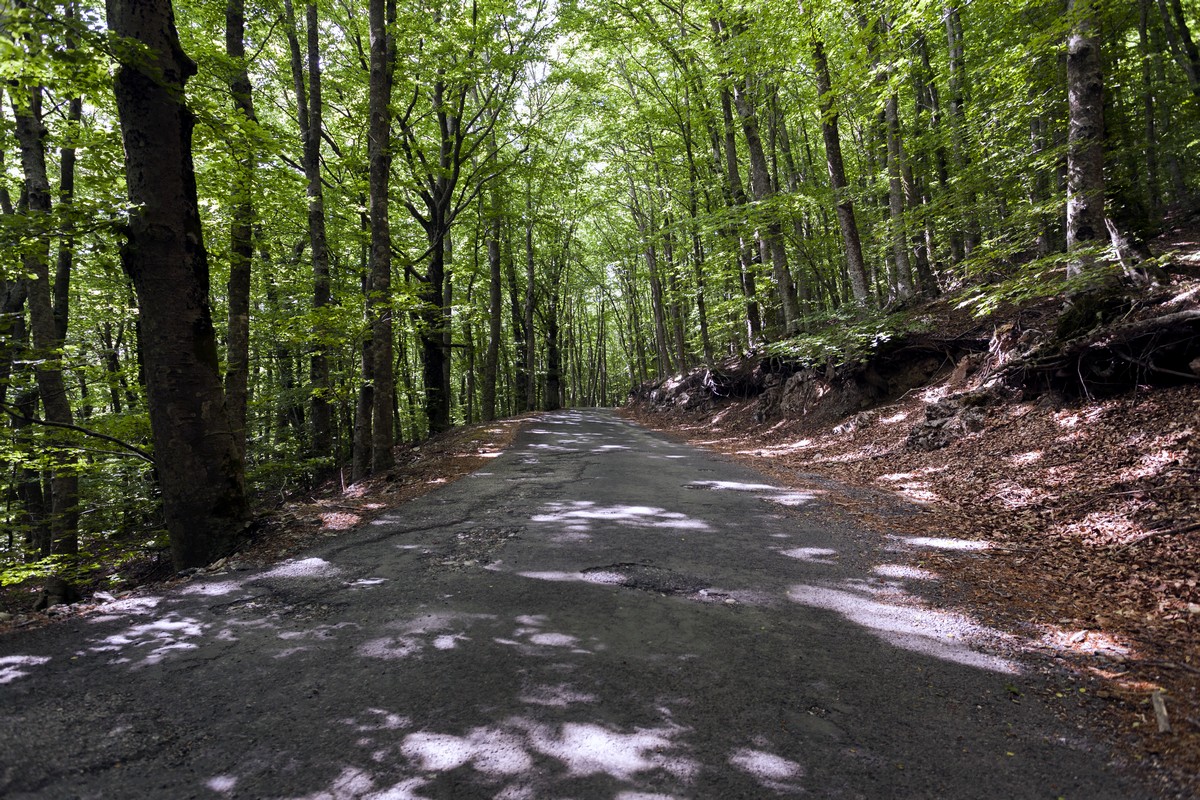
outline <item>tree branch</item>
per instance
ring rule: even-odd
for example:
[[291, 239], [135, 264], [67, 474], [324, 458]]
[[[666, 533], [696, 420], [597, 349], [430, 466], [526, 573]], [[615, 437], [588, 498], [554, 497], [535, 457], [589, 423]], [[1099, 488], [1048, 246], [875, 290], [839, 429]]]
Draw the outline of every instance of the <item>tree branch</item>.
[[72, 424], [53, 422], [34, 417], [30, 417], [20, 413], [19, 409], [6, 403], [0, 403], [0, 408], [12, 418], [17, 421], [28, 424], [35, 424], [50, 427], [70, 430], [114, 444], [121, 448], [153, 465], [156, 463], [151, 454], [135, 446], [114, 437]]

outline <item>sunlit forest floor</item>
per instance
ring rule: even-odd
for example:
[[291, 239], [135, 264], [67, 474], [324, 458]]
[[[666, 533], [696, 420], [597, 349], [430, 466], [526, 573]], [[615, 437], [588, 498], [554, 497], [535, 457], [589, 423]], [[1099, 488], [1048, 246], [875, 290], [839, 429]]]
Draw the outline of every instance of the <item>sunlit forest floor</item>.
[[[932, 452], [910, 445], [910, 432], [926, 419], [925, 408], [950, 392], [950, 370], [899, 400], [834, 423], [809, 426], [799, 419], [756, 421], [756, 399], [729, 402], [707, 412], [661, 411], [642, 405], [628, 409], [629, 415], [652, 427], [723, 452], [796, 487], [823, 484], [827, 499], [842, 505], [879, 533], [979, 540], [985, 549], [916, 555], [912, 566], [935, 574], [937, 581], [925, 602], [952, 607], [1017, 636], [1036, 661], [1077, 672], [1080, 692], [1105, 698], [1094, 732], [1110, 740], [1169, 790], [1188, 797], [1200, 794], [1200, 389], [1198, 382], [1170, 388], [1138, 386], [1115, 397], [1069, 401], [1055, 395], [988, 406], [981, 427]], [[1188, 308], [1200, 302], [1200, 264], [1188, 263], [1167, 289]], [[1037, 309], [1011, 309], [982, 323], [997, 328], [1021, 314], [1027, 324]], [[980, 324], [947, 310], [942, 332]], [[1194, 254], [1197, 245], [1180, 240], [1176, 245]], [[830, 479], [854, 488], [839, 492]], [[1153, 708], [1156, 694], [1167, 717]], [[1160, 733], [1160, 719], [1171, 727]]]

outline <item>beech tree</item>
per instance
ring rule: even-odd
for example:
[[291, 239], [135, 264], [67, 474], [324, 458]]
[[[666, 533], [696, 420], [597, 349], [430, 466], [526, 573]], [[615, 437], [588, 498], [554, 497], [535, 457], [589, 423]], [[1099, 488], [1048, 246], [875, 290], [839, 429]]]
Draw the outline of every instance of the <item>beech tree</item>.
[[115, 94], [124, 143], [126, 180], [132, 205], [121, 261], [137, 292], [149, 415], [154, 435], [155, 463], [173, 561], [178, 568], [203, 565], [232, 551], [242, 539], [248, 516], [242, 453], [225, 404], [209, 300], [209, 271], [199, 215], [192, 159], [192, 114], [182, 101], [185, 84], [196, 68], [180, 47], [170, 0], [110, 0], [107, 6], [108, 24], [114, 33], [146, 49], [128, 49], [115, 78]]

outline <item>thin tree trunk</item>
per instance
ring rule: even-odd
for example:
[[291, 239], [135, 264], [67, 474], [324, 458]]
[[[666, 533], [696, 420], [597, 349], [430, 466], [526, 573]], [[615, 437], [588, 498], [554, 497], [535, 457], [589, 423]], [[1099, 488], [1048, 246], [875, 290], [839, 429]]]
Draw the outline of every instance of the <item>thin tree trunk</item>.
[[257, 121], [253, 105], [252, 90], [245, 60], [244, 33], [244, 0], [228, 0], [226, 7], [226, 51], [231, 63], [229, 86], [242, 130], [235, 134], [235, 151], [236, 169], [233, 177], [230, 219], [230, 268], [227, 286], [228, 321], [227, 363], [225, 377], [226, 398], [231, 422], [239, 447], [245, 453], [248, 394], [249, 362], [250, 297], [253, 245], [255, 165], [257, 160], [256, 135], [252, 129]]
[[[53, 308], [57, 338], [61, 343], [66, 341], [69, 324], [69, 299], [75, 247], [75, 223], [70, 210], [74, 203], [77, 154], [73, 141], [68, 141], [60, 150], [60, 181], [58, 197], [60, 209], [66, 212], [60, 224], [62, 232], [59, 242], [56, 270], [53, 285]], [[72, 138], [82, 118], [82, 98], [73, 96], [68, 102], [67, 122]], [[69, 26], [78, 19], [75, 2], [68, 2], [66, 12]], [[67, 34], [67, 49], [73, 49], [77, 46], [72, 34]]]
[[827, 167], [835, 200], [835, 207], [845, 251], [848, 277], [854, 301], [861, 305], [869, 304], [870, 296], [862, 247], [853, 201], [845, 171], [838, 126], [838, 113], [835, 106], [827, 60], [822, 42], [814, 39], [812, 47], [818, 91], [818, 102], [822, 121], [821, 126], [825, 146]]
[[322, 119], [320, 48], [317, 4], [309, 3], [306, 7], [307, 77], [298, 38], [295, 16], [291, 0], [284, 0], [291, 68], [297, 104], [297, 118], [303, 146], [302, 162], [307, 182], [308, 213], [307, 217], [313, 276], [313, 307], [316, 318], [309, 368], [311, 386], [310, 393], [311, 452], [319, 457], [330, 456], [332, 449], [332, 413], [329, 362], [325, 349], [328, 345], [323, 310], [331, 304], [328, 249], [320, 166]]
[[525, 409], [530, 410], [537, 409], [536, 394], [536, 347], [534, 323], [534, 316], [536, 289], [535, 274], [535, 252], [533, 238], [534, 223], [531, 196], [527, 194], [526, 211], [527, 216], [525, 228], [525, 288], [524, 319], [523, 324], [525, 337], [524, 344], [524, 354], [528, 377], [526, 386]]
[[1151, 0], [1139, 0], [1139, 51], [1142, 62], [1142, 84], [1145, 145], [1144, 149], [1147, 199], [1151, 215], [1161, 214], [1162, 196], [1159, 173], [1158, 143], [1152, 62], [1154, 55], [1148, 32]]
[[[1034, 114], [1031, 118], [1030, 125], [1031, 153], [1034, 163], [1031, 168], [1030, 183], [1030, 203], [1037, 208], [1049, 202], [1051, 177], [1047, 168], [1038, 163], [1042, 158], [1047, 146], [1046, 120], [1043, 114]], [[1037, 251], [1039, 258], [1048, 256], [1055, 251], [1053, 227], [1043, 212], [1036, 212], [1035, 217]]]
[[441, 363], [441, 385], [443, 394], [446, 399], [446, 429], [450, 428], [453, 399], [451, 392], [451, 382], [454, 351], [453, 346], [453, 301], [454, 279], [454, 258], [453, 239], [448, 224], [443, 237], [444, 259], [444, 275], [440, 305], [441, 321], [441, 344], [443, 357]]
[[192, 114], [183, 102], [185, 81], [197, 71], [180, 46], [169, 0], [108, 0], [107, 15], [109, 30], [146, 46], [149, 57], [121, 64], [116, 76], [115, 93], [126, 157], [126, 182], [133, 209], [128, 216], [128, 244], [122, 249], [122, 262], [137, 292], [149, 407], [159, 481], [174, 563], [179, 569], [202, 565], [233, 551], [243, 539], [249, 510], [244, 487], [243, 459], [226, 410], [208, 296], [209, 274], [201, 227], [191, 153]]
[[543, 401], [544, 411], [554, 411], [562, 407], [561, 377], [561, 361], [558, 305], [560, 286], [556, 281], [549, 292], [545, 321], [546, 369], [545, 394]]
[[[776, 193], [759, 132], [756, 108], [748, 90], [749, 79], [735, 84], [734, 102], [741, 120], [751, 164], [750, 189], [755, 201], [762, 202], [770, 199]], [[772, 268], [772, 272], [780, 298], [785, 332], [789, 334], [798, 332], [800, 317], [795, 288], [788, 266], [781, 225], [773, 213], [765, 226], [765, 232], [761, 234]]]
[[369, 0], [370, 55], [368, 155], [371, 229], [370, 244], [370, 291], [367, 300], [371, 329], [373, 367], [372, 472], [381, 473], [393, 467], [395, 432], [393, 397], [395, 391], [393, 365], [393, 328], [391, 278], [391, 243], [389, 209], [391, 101], [393, 81], [393, 39], [388, 27], [395, 17], [395, 0]]
[[1157, 0], [1164, 28], [1169, 46], [1187, 76], [1189, 85], [1194, 95], [1200, 99], [1200, 51], [1191, 35], [1180, 0]]
[[1102, 243], [1107, 237], [1104, 207], [1104, 151], [1103, 80], [1100, 50], [1101, 44], [1098, 15], [1093, 0], [1069, 0], [1069, 12], [1074, 15], [1074, 24], [1069, 35], [1067, 53], [1067, 80], [1069, 119], [1068, 145], [1067, 228], [1067, 249], [1075, 254], [1068, 269], [1069, 274], [1076, 274], [1089, 268], [1094, 262], [1094, 253], [1086, 252]]
[[663, 251], [666, 262], [668, 299], [667, 308], [671, 320], [672, 340], [675, 351], [675, 360], [680, 372], [687, 371], [687, 351], [681, 300], [681, 294], [675, 260], [674, 241], [671, 231], [673, 223], [669, 214], [665, 222], [666, 228], [663, 239]]
[[886, 145], [887, 152], [888, 202], [896, 270], [896, 280], [893, 288], [897, 297], [903, 301], [913, 295], [912, 274], [908, 254], [908, 240], [907, 223], [904, 212], [905, 197], [902, 179], [903, 171], [903, 154], [899, 120], [898, 99], [895, 93], [889, 93], [885, 101]]
[[[351, 480], [356, 483], [370, 474], [373, 442], [372, 429], [375, 398], [374, 371], [374, 352], [369, 311], [365, 322], [367, 327], [361, 347], [361, 383], [356, 402], [351, 451]], [[364, 297], [364, 306], [369, 308], [371, 289], [371, 214], [363, 212], [360, 216], [360, 228], [364, 235], [360, 256], [361, 271], [360, 282]]]
[[511, 246], [511, 237], [508, 237], [509, 247], [505, 263], [509, 289], [510, 311], [512, 326], [514, 349], [513, 409], [518, 414], [532, 409], [527, 403], [529, 376], [526, 339], [527, 335], [516, 271], [515, 259]]
[[[957, 3], [947, 3], [943, 10], [947, 36], [949, 72], [947, 86], [949, 94], [948, 114], [952, 141], [952, 156], [956, 175], [960, 180], [964, 179], [969, 160], [966, 150], [965, 131], [965, 74], [963, 35], [960, 12]], [[963, 260], [973, 249], [973, 235], [970, 231], [972, 221], [965, 218], [974, 212], [974, 194], [969, 188], [960, 192], [963, 206], [956, 211], [960, 223], [952, 227], [950, 235], [951, 261], [956, 264]]]
[[[46, 420], [51, 423], [71, 425], [73, 416], [62, 370], [61, 353], [63, 342], [58, 335], [59, 327], [55, 320], [49, 264], [52, 204], [46, 160], [45, 129], [42, 120], [42, 87], [34, 86], [27, 89], [27, 95], [19, 104], [14, 95], [16, 137], [20, 148], [25, 181], [23, 203], [27, 226], [33, 240], [24, 253], [23, 264], [27, 279], [27, 301], [29, 313], [29, 329], [36, 356], [35, 377]], [[50, 507], [50, 554], [73, 553], [78, 550], [78, 478], [69, 465], [70, 458], [66, 452], [55, 448], [51, 450]]]
[[487, 256], [489, 269], [488, 340], [485, 358], [481, 404], [481, 416], [483, 421], [493, 421], [496, 417], [497, 378], [502, 331], [501, 322], [502, 307], [501, 242], [502, 222], [500, 214], [500, 192], [493, 187], [491, 197], [490, 218], [486, 220], [487, 242]]
[[[740, 210], [748, 204], [740, 174], [733, 119], [732, 96], [728, 89], [723, 87], [721, 93], [723, 128], [723, 147], [726, 177], [729, 189], [728, 203], [731, 209]], [[738, 229], [732, 228], [730, 238], [737, 237], [741, 290], [746, 303], [747, 345], [752, 347], [762, 338], [762, 324], [755, 283], [752, 248]]]

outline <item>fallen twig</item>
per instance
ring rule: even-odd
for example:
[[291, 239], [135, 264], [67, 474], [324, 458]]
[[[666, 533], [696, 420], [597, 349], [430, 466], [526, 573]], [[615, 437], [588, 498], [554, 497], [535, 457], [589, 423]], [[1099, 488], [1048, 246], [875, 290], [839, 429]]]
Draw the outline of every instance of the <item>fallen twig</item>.
[[1133, 663], [1137, 664], [1162, 667], [1181, 670], [1200, 675], [1200, 668], [1195, 667], [1188, 664], [1181, 663], [1162, 660], [1140, 660]]
[[1165, 704], [1165, 700], [1163, 694], [1160, 690], [1154, 690], [1151, 694], [1151, 700], [1157, 723], [1159, 733], [1170, 733], [1171, 727]]

